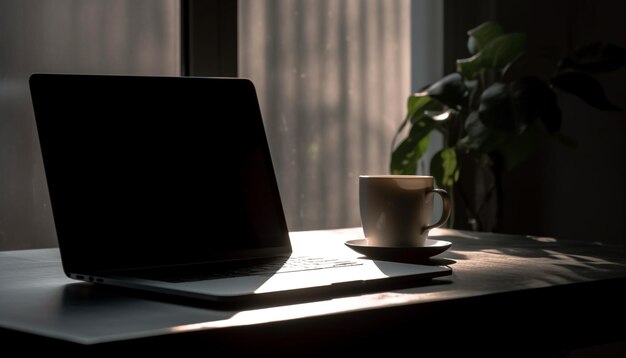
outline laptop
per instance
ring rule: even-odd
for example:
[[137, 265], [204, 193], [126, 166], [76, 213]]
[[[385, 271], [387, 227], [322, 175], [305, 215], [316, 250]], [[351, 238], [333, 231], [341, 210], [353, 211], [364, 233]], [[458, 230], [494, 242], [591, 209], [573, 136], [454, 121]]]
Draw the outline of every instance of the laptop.
[[31, 75], [29, 84], [64, 273], [73, 279], [210, 302], [232, 303], [275, 302], [280, 299], [318, 297], [322, 295], [354, 294], [396, 285], [404, 286], [452, 273], [449, 267], [407, 264], [358, 258], [350, 259], [295, 256], [292, 249], [255, 88], [250, 80], [238, 78], [163, 77], [40, 73]]

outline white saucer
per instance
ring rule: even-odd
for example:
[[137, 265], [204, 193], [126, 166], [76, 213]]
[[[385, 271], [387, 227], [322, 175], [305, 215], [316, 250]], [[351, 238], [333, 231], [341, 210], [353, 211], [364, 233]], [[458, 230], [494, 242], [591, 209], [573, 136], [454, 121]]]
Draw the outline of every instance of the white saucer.
[[392, 247], [368, 246], [366, 239], [361, 239], [357, 240], [350, 240], [345, 242], [345, 245], [359, 253], [374, 259], [393, 261], [423, 261], [447, 250], [452, 244], [451, 242], [440, 240], [427, 239], [425, 245], [421, 247]]

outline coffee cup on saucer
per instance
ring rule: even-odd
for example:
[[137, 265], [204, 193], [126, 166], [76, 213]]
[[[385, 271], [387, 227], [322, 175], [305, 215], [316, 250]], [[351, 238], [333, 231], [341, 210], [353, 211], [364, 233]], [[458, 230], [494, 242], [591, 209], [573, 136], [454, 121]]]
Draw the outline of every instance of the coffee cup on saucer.
[[[430, 176], [406, 175], [360, 175], [359, 180], [359, 201], [361, 221], [365, 238], [368, 246], [379, 247], [425, 247], [428, 236], [429, 230], [443, 225], [450, 218], [451, 208], [451, 201], [447, 192], [442, 189], [434, 188], [434, 178]], [[443, 201], [442, 213], [437, 221], [432, 223], [434, 195], [440, 195]]]

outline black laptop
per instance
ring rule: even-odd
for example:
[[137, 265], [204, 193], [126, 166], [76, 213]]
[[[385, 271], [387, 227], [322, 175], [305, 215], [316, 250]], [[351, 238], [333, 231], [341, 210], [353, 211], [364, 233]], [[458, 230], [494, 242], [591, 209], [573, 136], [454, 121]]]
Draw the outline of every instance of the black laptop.
[[30, 78], [30, 87], [52, 209], [64, 271], [69, 278], [215, 302], [253, 302], [265, 298], [311, 297], [320, 294], [358, 293], [392, 283], [411, 284], [452, 273], [449, 267], [416, 265], [354, 258], [313, 257], [293, 254], [255, 89], [249, 80], [236, 78], [162, 77], [60, 74], [33, 74]]

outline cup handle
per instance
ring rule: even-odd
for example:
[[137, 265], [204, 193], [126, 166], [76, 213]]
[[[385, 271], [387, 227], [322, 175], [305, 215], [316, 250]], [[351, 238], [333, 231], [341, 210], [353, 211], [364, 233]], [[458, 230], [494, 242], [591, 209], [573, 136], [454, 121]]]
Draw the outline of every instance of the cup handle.
[[449, 218], [451, 214], [451, 202], [450, 197], [447, 191], [440, 189], [434, 188], [436, 189], [432, 189], [432, 192], [437, 193], [441, 196], [443, 203], [443, 207], [441, 216], [439, 220], [435, 223], [425, 226], [423, 230], [426, 231], [438, 227], [442, 226]]

